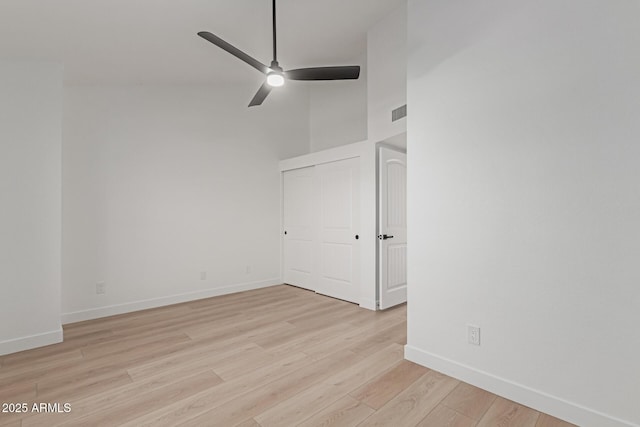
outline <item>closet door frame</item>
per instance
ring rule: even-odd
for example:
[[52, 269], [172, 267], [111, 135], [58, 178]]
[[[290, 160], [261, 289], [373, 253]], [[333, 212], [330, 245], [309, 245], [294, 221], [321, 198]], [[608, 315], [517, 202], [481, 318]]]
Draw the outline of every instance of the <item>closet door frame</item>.
[[[360, 290], [358, 302], [360, 307], [370, 310], [376, 310], [377, 294], [376, 288], [377, 270], [376, 258], [377, 254], [377, 220], [376, 215], [377, 203], [376, 172], [377, 144], [372, 141], [363, 141], [282, 160], [278, 163], [280, 172], [351, 158], [358, 158], [360, 170], [359, 188], [360, 210], [360, 231], [359, 235], [360, 255], [359, 273], [360, 277]], [[283, 245], [284, 241], [281, 238], [281, 277], [283, 277], [284, 255]], [[285, 232], [283, 227], [280, 232]], [[283, 221], [283, 214], [280, 219]]]

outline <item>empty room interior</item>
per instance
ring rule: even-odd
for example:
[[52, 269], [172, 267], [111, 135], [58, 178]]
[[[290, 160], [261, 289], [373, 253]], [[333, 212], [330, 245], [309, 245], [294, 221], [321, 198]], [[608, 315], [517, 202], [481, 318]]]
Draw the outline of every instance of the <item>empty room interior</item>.
[[633, 0], [326, 0], [208, 0], [156, 1], [2, 0], [0, 10], [0, 426], [225, 426], [640, 427], [640, 2]]

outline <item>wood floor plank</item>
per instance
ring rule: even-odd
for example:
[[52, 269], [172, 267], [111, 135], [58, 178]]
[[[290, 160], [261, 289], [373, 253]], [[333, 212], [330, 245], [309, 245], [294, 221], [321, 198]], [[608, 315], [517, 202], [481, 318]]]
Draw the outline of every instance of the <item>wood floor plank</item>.
[[297, 338], [301, 335], [301, 331], [295, 326], [288, 322], [283, 322], [289, 326], [289, 328], [283, 328], [277, 331], [260, 336], [253, 339], [253, 341], [262, 347], [266, 349], [272, 348], [289, 342]]
[[375, 409], [379, 409], [420, 377], [430, 371], [426, 368], [411, 362], [404, 360], [390, 370], [377, 377], [350, 393], [351, 396], [360, 401]]
[[82, 359], [65, 361], [61, 360], [52, 362], [51, 366], [41, 366], [33, 371], [17, 373], [6, 378], [0, 378], [0, 387], [7, 387], [16, 383], [31, 380], [38, 383], [39, 396], [43, 393], [59, 387], [64, 388], [64, 384], [71, 384], [93, 375], [113, 374], [115, 372], [121, 373], [130, 367], [140, 363], [146, 363], [163, 357], [191, 344], [189, 338], [185, 335], [159, 341], [141, 348], [135, 348], [115, 354], [111, 354], [103, 356], [98, 356], [89, 361]]
[[72, 404], [72, 414], [46, 413], [0, 414], [0, 426], [123, 425], [128, 427], [173, 425], [261, 427], [260, 420], [266, 425], [387, 425], [400, 427], [422, 425], [468, 427], [479, 418], [484, 427], [500, 423], [522, 427], [569, 427], [567, 423], [507, 401], [498, 401], [495, 396], [402, 359], [406, 335], [406, 304], [379, 313], [365, 310], [353, 304], [319, 295], [303, 289], [282, 285], [88, 321], [63, 326], [65, 342], [59, 344], [0, 357], [0, 401], [55, 402]]
[[114, 335], [113, 329], [98, 329], [96, 330], [87, 332], [77, 331], [73, 334], [66, 331], [64, 333], [64, 340], [63, 344], [73, 345], [74, 348], [77, 348], [79, 343], [82, 344], [90, 343], [99, 340], [110, 337]]
[[534, 410], [503, 398], [497, 397], [494, 402], [477, 425], [479, 427], [488, 427], [497, 425], [501, 427], [535, 427], [539, 416], [538, 412]]
[[213, 369], [214, 372], [226, 381], [240, 376], [249, 371], [257, 369], [263, 366], [269, 365], [272, 361], [276, 360], [276, 357], [270, 354], [260, 347], [256, 345], [254, 349], [248, 350], [233, 356], [230, 356], [214, 364]]
[[478, 423], [474, 420], [453, 410], [446, 406], [442, 405], [439, 405], [434, 409], [415, 427], [473, 427]]
[[195, 346], [182, 349], [172, 353], [148, 362], [143, 361], [133, 366], [126, 368], [127, 372], [134, 382], [142, 381], [155, 376], [161, 373], [179, 371], [186, 367], [190, 369], [195, 366], [205, 368], [211, 365], [214, 361], [231, 356], [239, 352], [243, 352], [258, 346], [251, 343], [236, 343], [239, 345], [234, 345], [224, 348], [215, 345]]
[[[372, 339], [381, 331], [379, 326], [366, 325], [357, 327], [351, 327], [345, 328], [344, 324], [341, 331], [333, 334], [328, 338], [316, 344], [307, 346], [303, 351], [307, 354], [320, 358], [337, 348], [344, 348], [354, 344], [359, 343], [363, 340]], [[374, 350], [368, 353], [371, 354], [376, 352]], [[389, 343], [388, 339], [385, 344]]]
[[576, 427], [575, 425], [559, 419], [543, 413], [541, 413], [536, 424], [536, 427]]
[[[45, 426], [64, 422], [65, 420], [79, 418], [104, 408], [111, 407], [123, 402], [136, 402], [139, 397], [155, 390], [180, 381], [187, 376], [194, 376], [195, 374], [187, 375], [182, 372], [175, 372], [172, 374], [160, 373], [155, 377], [104, 390], [103, 392], [73, 400], [71, 417], [67, 414], [36, 414], [25, 421], [24, 425], [47, 427]], [[196, 374], [201, 374], [212, 375], [211, 371], [200, 371]]]
[[239, 334], [248, 333], [255, 329], [268, 324], [282, 321], [277, 315], [267, 316], [269, 315], [251, 317], [244, 314], [240, 314], [224, 322], [221, 322], [214, 328], [209, 325], [201, 325], [186, 329], [187, 335], [194, 339], [220, 340], [229, 338]]
[[67, 361], [73, 359], [83, 358], [81, 352], [78, 348], [63, 350], [63, 346], [51, 345], [24, 352], [16, 353], [5, 356], [3, 362], [0, 372], [5, 372], [9, 370], [15, 372], [19, 367], [24, 366], [35, 368], [40, 364], [49, 364], [54, 361], [63, 360]]
[[333, 337], [335, 335], [345, 330], [345, 325], [337, 324], [313, 331], [301, 333], [296, 337], [286, 342], [275, 345], [272, 343], [267, 343], [262, 346], [271, 353], [279, 356], [302, 351], [321, 342], [325, 342]]
[[175, 339], [178, 340], [185, 340], [190, 339], [187, 335], [181, 332], [176, 332], [164, 333], [160, 332], [143, 338], [137, 337], [122, 337], [116, 342], [101, 343], [89, 346], [82, 349], [82, 354], [86, 360], [90, 360], [94, 358], [103, 358], [115, 354], [121, 354], [124, 352], [138, 351], [142, 348], [147, 348], [152, 345], [164, 342], [170, 342]]
[[213, 408], [199, 415], [180, 424], [182, 426], [199, 427], [206, 424], [208, 420], [215, 419], [222, 425], [234, 425], [262, 413], [273, 406], [296, 395], [306, 389], [316, 381], [320, 381], [331, 375], [331, 366], [338, 366], [347, 368], [360, 360], [353, 352], [341, 350], [326, 358], [308, 365], [266, 385], [256, 388], [249, 392], [220, 407]]
[[[0, 415], [0, 427], [12, 427], [16, 426], [21, 427], [21, 419], [28, 415], [27, 414], [5, 413]], [[30, 401], [28, 405], [31, 405]]]
[[284, 330], [293, 328], [294, 327], [286, 322], [263, 321], [265, 322], [253, 321], [251, 326], [244, 325], [237, 328], [233, 326], [224, 327], [220, 327], [218, 333], [210, 335], [192, 338], [198, 351], [204, 347], [221, 348], [225, 346], [232, 347], [239, 344], [250, 342], [255, 344], [257, 338]]
[[154, 411], [123, 425], [130, 427], [165, 425], [169, 426], [178, 424], [182, 420], [196, 416], [210, 409], [215, 408], [239, 397], [259, 387], [270, 383], [310, 365], [314, 362], [306, 355], [302, 353], [296, 353], [280, 359], [270, 365], [251, 372], [246, 375], [224, 383], [179, 402], [175, 402], [159, 410]]
[[[146, 412], [152, 409], [140, 400], [153, 396], [158, 396], [158, 400], [162, 400], [169, 395], [176, 396], [174, 391], [186, 387], [190, 389], [193, 394], [199, 391], [198, 381], [203, 378], [208, 387], [215, 386], [223, 381], [210, 371], [202, 371], [188, 376], [176, 372], [172, 375], [160, 374], [154, 378], [109, 389], [97, 394], [74, 400], [72, 406], [72, 411], [67, 414], [50, 414], [42, 413], [33, 415], [23, 420], [23, 425], [31, 427], [47, 427], [53, 425], [64, 425], [81, 419], [85, 420], [90, 416], [106, 412], [111, 418], [115, 418], [128, 405], [136, 405], [141, 411]], [[93, 424], [87, 421], [87, 425]]]
[[168, 317], [173, 318], [177, 314], [189, 312], [189, 308], [184, 305], [175, 305], [173, 306], [162, 307], [123, 314], [75, 323], [71, 324], [63, 325], [64, 335], [72, 337], [78, 334], [84, 334], [101, 330], [108, 329], [112, 330], [120, 326], [132, 327], [142, 324], [153, 324], [159, 321], [166, 320]]
[[241, 423], [236, 425], [235, 427], [261, 427], [259, 423], [257, 422], [252, 418], [249, 419]]
[[443, 404], [452, 409], [477, 421], [479, 421], [495, 400], [496, 396], [484, 390], [465, 383], [461, 383], [443, 400]]
[[328, 406], [362, 384], [382, 373], [387, 371], [389, 367], [401, 361], [403, 356], [403, 349], [401, 345], [394, 343], [381, 351], [357, 362], [351, 366], [336, 373], [320, 383], [313, 385], [295, 396], [281, 402], [255, 417], [255, 418], [263, 427], [278, 426], [289, 424], [296, 424], [304, 420], [320, 408]]
[[362, 426], [415, 426], [420, 422], [460, 383], [456, 380], [434, 371], [429, 371], [417, 380], [370, 417], [363, 421]]
[[334, 403], [330, 405], [306, 419], [296, 427], [320, 427], [318, 426], [328, 427], [332, 426], [339, 427], [353, 427], [358, 425], [365, 419], [376, 411], [363, 403], [347, 395], [341, 398]]
[[142, 395], [137, 398], [121, 402], [110, 407], [102, 408], [84, 417], [67, 422], [61, 425], [81, 427], [85, 426], [112, 425], [119, 425], [143, 415], [148, 412], [165, 406], [176, 401], [182, 400], [201, 391], [214, 387], [222, 382], [221, 378], [210, 372], [203, 372], [198, 374], [153, 390]]
[[[203, 313], [199, 314], [191, 313], [182, 316], [178, 318], [172, 318], [165, 321], [158, 321], [153, 324], [146, 324], [135, 327], [125, 327], [118, 329], [114, 329], [114, 338], [105, 340], [105, 343], [110, 342], [118, 342], [123, 339], [144, 339], [160, 332], [164, 334], [179, 333], [188, 333], [191, 328], [206, 328], [209, 330], [240, 322], [247, 319], [246, 313], [221, 313], [216, 311], [211, 313]], [[210, 328], [214, 323], [216, 328]]]
[[196, 347], [196, 350], [205, 350], [202, 352], [189, 349], [193, 351], [180, 351], [149, 363], [144, 363], [126, 370], [134, 382], [140, 381], [151, 378], [156, 378], [177, 372], [181, 372], [208, 369], [212, 371], [216, 365], [223, 364], [225, 360], [233, 360], [239, 354], [252, 350], [260, 349], [260, 347], [253, 343], [248, 343], [244, 344], [239, 343], [221, 348], [217, 346], [204, 346], [201, 348]]
[[26, 361], [22, 363], [16, 361], [13, 366], [10, 365], [0, 370], [0, 387], [5, 387], [13, 383], [18, 376], [22, 381], [30, 376], [37, 377], [40, 373], [49, 371], [57, 367], [68, 366], [74, 366], [79, 361], [84, 359], [80, 349], [73, 351], [66, 351], [62, 353], [63, 357], [57, 356], [38, 358], [31, 363]]
[[26, 381], [22, 383], [17, 383], [9, 387], [0, 388], [0, 403], [13, 402], [23, 402], [27, 400], [31, 400], [36, 397], [36, 383], [31, 381]]
[[[352, 315], [353, 311], [353, 307], [346, 307], [339, 305], [329, 305], [307, 310], [298, 316], [286, 319], [288, 322], [301, 329], [310, 330], [316, 330], [319, 328], [324, 328], [337, 323], [343, 323], [342, 319], [346, 316]], [[346, 303], [339, 301], [339, 303]]]
[[58, 401], [67, 402], [84, 396], [96, 394], [109, 389], [123, 385], [131, 384], [132, 380], [125, 370], [106, 370], [108, 371], [98, 373], [90, 372], [69, 378], [65, 378], [50, 382], [38, 383], [37, 388], [37, 399], [44, 402], [51, 401]]
[[228, 294], [215, 297], [192, 301], [181, 304], [193, 311], [202, 310], [209, 310], [214, 302], [217, 309], [234, 308], [250, 305], [263, 305], [267, 304], [275, 298], [278, 300], [302, 300], [307, 294], [314, 295], [314, 293], [306, 291], [303, 293], [297, 292], [297, 288], [285, 285], [279, 285], [270, 287]]
[[181, 345], [187, 343], [191, 340], [186, 335], [183, 337], [175, 337], [161, 341], [155, 342], [139, 349], [132, 349], [86, 362], [84, 370], [82, 365], [63, 373], [53, 373], [45, 379], [38, 381], [38, 398], [64, 398], [68, 399], [74, 396], [99, 390], [108, 383], [114, 385], [132, 381], [126, 371], [129, 367], [134, 366], [144, 360], [154, 360], [179, 349]]
[[376, 334], [364, 338], [355, 342], [347, 348], [358, 354], [364, 354], [374, 352], [386, 346], [391, 341], [401, 344], [406, 344], [406, 323], [398, 323], [386, 328], [382, 329]]
[[382, 311], [367, 311], [362, 313], [366, 314], [357, 319], [351, 320], [349, 323], [354, 326], [375, 325], [384, 327], [384, 324], [395, 323], [398, 321], [406, 321], [407, 303]]

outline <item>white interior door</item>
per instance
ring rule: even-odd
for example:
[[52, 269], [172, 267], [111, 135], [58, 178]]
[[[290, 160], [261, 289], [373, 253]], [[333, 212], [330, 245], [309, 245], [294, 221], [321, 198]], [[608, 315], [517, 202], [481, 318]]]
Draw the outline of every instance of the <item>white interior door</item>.
[[319, 208], [319, 222], [318, 255], [316, 267], [316, 292], [351, 302], [359, 302], [360, 291], [359, 218], [359, 158], [354, 158], [323, 164], [316, 166], [316, 173]]
[[406, 186], [406, 154], [381, 147], [379, 154], [379, 233], [378, 237], [379, 251], [379, 309], [385, 309], [403, 303], [407, 298], [407, 266], [406, 262], [407, 246], [406, 217], [407, 195]]
[[315, 229], [316, 225], [315, 217], [314, 188], [314, 167], [308, 167], [289, 171], [283, 172], [283, 234], [284, 252], [283, 279], [285, 283], [301, 287], [306, 289], [315, 290], [313, 277]]

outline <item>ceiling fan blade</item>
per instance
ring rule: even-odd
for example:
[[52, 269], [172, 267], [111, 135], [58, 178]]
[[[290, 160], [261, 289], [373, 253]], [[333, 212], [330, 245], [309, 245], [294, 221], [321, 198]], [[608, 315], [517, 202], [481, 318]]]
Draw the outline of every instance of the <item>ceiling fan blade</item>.
[[203, 31], [196, 34], [224, 50], [253, 67], [265, 74], [271, 70], [267, 66], [254, 58], [235, 47], [222, 39], [209, 32]]
[[329, 67], [323, 67], [305, 68], [286, 71], [284, 74], [286, 78], [293, 80], [334, 80], [357, 79], [360, 73], [360, 66], [331, 66]]
[[253, 106], [257, 106], [261, 105], [267, 96], [270, 92], [272, 88], [267, 82], [264, 82], [257, 92], [254, 96], [249, 105], [249, 107]]

